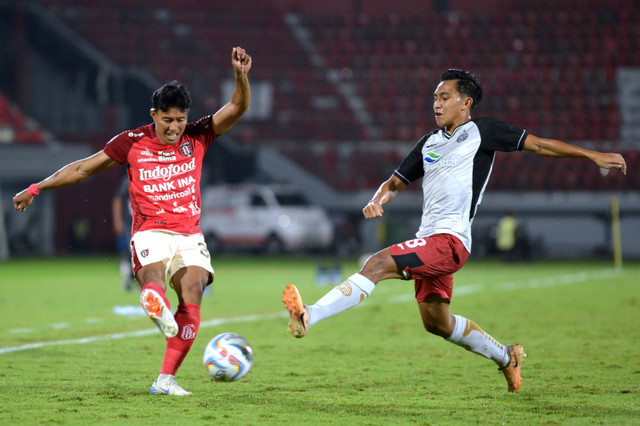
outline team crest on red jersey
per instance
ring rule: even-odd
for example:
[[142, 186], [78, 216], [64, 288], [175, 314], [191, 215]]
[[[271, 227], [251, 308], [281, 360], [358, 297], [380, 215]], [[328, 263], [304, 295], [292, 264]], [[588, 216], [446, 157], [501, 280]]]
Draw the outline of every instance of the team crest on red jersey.
[[184, 143], [180, 145], [179, 149], [182, 154], [187, 157], [189, 157], [193, 155], [193, 148], [190, 142], [184, 142]]

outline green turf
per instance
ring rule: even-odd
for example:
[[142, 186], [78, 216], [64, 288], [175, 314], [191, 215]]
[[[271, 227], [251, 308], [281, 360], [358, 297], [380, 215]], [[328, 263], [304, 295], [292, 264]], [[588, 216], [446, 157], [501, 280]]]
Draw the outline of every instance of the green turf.
[[[507, 394], [505, 381], [493, 363], [423, 331], [412, 293], [411, 282], [384, 281], [365, 303], [315, 326], [304, 340], [294, 339], [285, 333], [286, 320], [279, 296], [285, 283], [296, 282], [306, 302], [313, 302], [331, 287], [315, 286], [314, 275], [318, 260], [301, 258], [281, 259], [238, 257], [215, 260], [216, 285], [202, 303], [202, 329], [177, 378], [195, 396], [187, 398], [148, 395], [148, 389], [159, 370], [165, 342], [147, 318], [116, 316], [113, 306], [137, 306], [137, 294], [122, 292], [115, 258], [73, 258], [0, 262], [2, 326], [0, 330], [0, 351], [43, 342], [41, 347], [0, 354], [0, 424], [380, 424], [640, 424], [640, 282], [640, 263], [627, 263], [621, 272], [602, 262], [572, 262], [511, 264], [473, 259], [457, 274], [452, 312], [471, 318], [501, 343], [522, 342], [528, 355], [523, 368], [523, 386], [518, 394]], [[217, 383], [208, 379], [200, 357], [207, 341], [224, 330], [242, 334], [252, 343], [256, 362], [246, 378], [234, 383]], [[343, 261], [344, 276], [356, 270], [356, 261]], [[95, 336], [103, 340], [82, 344], [77, 339]], [[226, 323], [210, 326], [213, 319], [225, 319]], [[142, 329], [142, 336], [131, 336]]]

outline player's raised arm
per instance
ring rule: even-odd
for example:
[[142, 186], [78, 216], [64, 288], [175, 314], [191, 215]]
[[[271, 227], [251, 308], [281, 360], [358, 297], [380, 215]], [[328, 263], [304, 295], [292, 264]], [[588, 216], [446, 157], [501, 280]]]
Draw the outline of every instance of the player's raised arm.
[[76, 161], [65, 166], [47, 178], [36, 184], [34, 183], [24, 190], [15, 195], [13, 199], [15, 209], [19, 211], [23, 211], [31, 204], [34, 196], [45, 190], [51, 190], [66, 186], [73, 185], [85, 180], [91, 175], [96, 173], [113, 167], [119, 164], [101, 150], [95, 154], [87, 158]]
[[252, 65], [251, 58], [242, 47], [234, 47], [232, 51], [232, 63], [235, 73], [235, 87], [230, 101], [214, 114], [212, 120], [215, 133], [219, 135], [224, 133], [230, 129], [235, 123], [249, 108], [251, 100], [251, 96], [250, 87], [247, 75]]
[[626, 163], [622, 155], [615, 153], [605, 153], [586, 149], [556, 140], [550, 139], [545, 139], [529, 134], [525, 140], [524, 145], [524, 150], [548, 157], [586, 158], [591, 160], [600, 167], [606, 169], [620, 169], [626, 175]]
[[399, 192], [405, 189], [408, 186], [394, 174], [389, 179], [381, 184], [371, 200], [363, 209], [363, 214], [366, 219], [369, 219], [382, 216], [384, 212], [382, 205], [389, 203], [396, 197]]

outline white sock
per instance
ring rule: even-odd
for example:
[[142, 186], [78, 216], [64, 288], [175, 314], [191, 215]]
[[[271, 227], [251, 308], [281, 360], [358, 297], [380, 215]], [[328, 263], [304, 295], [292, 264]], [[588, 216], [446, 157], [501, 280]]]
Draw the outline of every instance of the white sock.
[[453, 333], [445, 340], [447, 340], [468, 350], [493, 360], [500, 367], [506, 366], [509, 361], [509, 355], [506, 347], [498, 342], [484, 331], [472, 321], [461, 316], [455, 315], [454, 316], [456, 322]]
[[163, 374], [159, 374], [158, 379], [157, 377], [157, 382], [160, 383], [164, 382], [174, 377], [173, 375]]
[[368, 297], [375, 288], [375, 284], [370, 280], [362, 275], [356, 273], [348, 278], [345, 282], [335, 287], [326, 294], [313, 305], [307, 306], [309, 325], [310, 326], [320, 321], [359, 304], [367, 297]]

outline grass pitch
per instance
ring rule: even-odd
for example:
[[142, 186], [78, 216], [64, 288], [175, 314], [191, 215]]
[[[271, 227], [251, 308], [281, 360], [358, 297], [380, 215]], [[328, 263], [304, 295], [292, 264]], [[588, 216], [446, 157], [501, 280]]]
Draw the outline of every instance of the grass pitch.
[[[304, 259], [224, 258], [215, 259], [216, 283], [202, 305], [202, 325], [194, 346], [177, 375], [178, 383], [195, 394], [187, 398], [147, 395], [159, 370], [164, 350], [164, 339], [146, 317], [115, 315], [114, 307], [138, 306], [137, 294], [122, 292], [115, 258], [74, 258], [35, 260], [14, 260], [0, 264], [2, 326], [0, 330], [0, 424], [351, 424], [640, 424], [640, 282], [640, 263], [627, 263], [622, 271], [613, 270], [608, 262], [572, 262], [512, 264], [471, 259], [456, 276], [452, 312], [471, 318], [501, 343], [522, 343], [528, 355], [523, 368], [523, 383], [519, 393], [506, 393], [506, 382], [493, 363], [423, 331], [410, 282], [384, 281], [362, 305], [318, 324], [305, 339], [294, 339], [285, 332], [287, 321], [280, 297], [286, 282], [297, 284], [306, 303], [312, 303], [331, 287], [315, 285], [315, 267], [324, 260]], [[209, 339], [225, 330], [240, 333], [252, 343], [256, 360], [249, 374], [237, 383], [218, 383], [209, 379], [202, 364], [202, 351]], [[355, 261], [342, 261], [344, 278], [358, 269]], [[170, 290], [170, 299], [175, 307], [176, 297]]]

